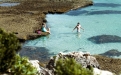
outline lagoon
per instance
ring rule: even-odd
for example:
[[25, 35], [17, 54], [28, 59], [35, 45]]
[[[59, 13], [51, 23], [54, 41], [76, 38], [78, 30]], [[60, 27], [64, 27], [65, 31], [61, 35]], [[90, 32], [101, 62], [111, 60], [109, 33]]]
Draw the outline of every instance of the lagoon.
[[[41, 37], [34, 40], [29, 40], [24, 43], [23, 48], [26, 47], [43, 47], [49, 50], [49, 53], [55, 55], [53, 54], [57, 54], [60, 52], [65, 52], [80, 51], [89, 52], [92, 54], [98, 54], [103, 53], [109, 50], [114, 49], [121, 51], [121, 43], [111, 43], [97, 44], [93, 43], [87, 39], [94, 36], [106, 34], [107, 35], [116, 35], [121, 37], [121, 0], [94, 0], [94, 5], [88, 7], [82, 8], [76, 10], [72, 10], [68, 12], [61, 14], [47, 14], [46, 17], [47, 21], [47, 26], [51, 28], [51, 33], [50, 35]], [[78, 23], [76, 22], [80, 22], [83, 28], [84, 28], [84, 32], [82, 29], [80, 34], [77, 33], [76, 30], [73, 32], [72, 31], [75, 26]]]

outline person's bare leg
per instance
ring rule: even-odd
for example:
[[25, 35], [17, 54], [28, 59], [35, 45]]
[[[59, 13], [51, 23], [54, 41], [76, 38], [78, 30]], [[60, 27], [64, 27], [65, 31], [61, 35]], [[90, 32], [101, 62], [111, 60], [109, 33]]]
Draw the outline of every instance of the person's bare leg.
[[46, 31], [50, 33], [50, 28], [46, 29], [49, 31]]

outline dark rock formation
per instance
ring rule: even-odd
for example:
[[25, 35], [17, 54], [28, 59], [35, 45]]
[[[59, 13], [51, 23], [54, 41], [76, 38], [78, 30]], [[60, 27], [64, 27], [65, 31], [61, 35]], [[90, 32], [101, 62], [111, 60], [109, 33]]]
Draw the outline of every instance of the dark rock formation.
[[107, 57], [117, 56], [117, 57], [121, 55], [121, 51], [120, 53], [117, 49], [112, 49], [104, 53], [98, 55], [109, 56]]
[[94, 43], [98, 44], [105, 43], [110, 43], [121, 42], [121, 37], [114, 35], [97, 35], [99, 36], [95, 36], [88, 38], [88, 40], [93, 42]]

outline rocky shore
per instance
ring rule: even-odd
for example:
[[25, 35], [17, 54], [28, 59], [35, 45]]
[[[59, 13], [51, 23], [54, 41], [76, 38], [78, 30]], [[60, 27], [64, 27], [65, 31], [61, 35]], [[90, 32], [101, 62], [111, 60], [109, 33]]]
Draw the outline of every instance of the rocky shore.
[[[117, 75], [121, 72], [121, 59], [117, 58], [109, 57], [109, 53], [110, 54], [114, 55], [111, 53], [119, 52], [116, 50], [110, 50], [110, 52], [108, 52], [108, 54], [102, 56], [102, 54], [100, 55], [91, 55], [91, 51], [90, 54], [91, 56], [95, 57], [95, 58], [99, 65], [98, 66], [101, 70], [105, 70], [115, 73]], [[35, 59], [39, 61], [41, 66], [46, 67], [45, 64], [46, 66], [48, 62], [49, 64], [50, 59], [50, 56], [56, 56], [53, 54], [51, 54], [47, 51], [49, 50], [43, 47], [25, 47], [19, 52], [20, 56], [25, 56], [29, 57], [30, 60], [35, 60]], [[80, 54], [78, 55], [76, 55], [80, 52], [75, 52], [74, 56], [78, 57]], [[69, 55], [68, 53], [60, 53], [64, 55], [64, 54], [68, 54]], [[79, 59], [82, 61], [83, 61], [81, 58]], [[73, 57], [73, 55], [70, 56]], [[103, 54], [105, 54], [104, 52]]]
[[121, 59], [117, 59], [109, 57], [98, 55], [94, 55], [94, 56], [100, 65], [100, 69], [105, 70], [107, 70], [112, 72], [116, 74], [116, 75], [120, 75], [118, 74], [121, 73]]
[[3, 2], [12, 2], [16, 3], [14, 2], [20, 3], [19, 5], [15, 6], [4, 7], [0, 6], [0, 28], [2, 28], [6, 31], [8, 32], [12, 32], [15, 33], [16, 36], [22, 41], [30, 39], [38, 38], [36, 37], [40, 36], [49, 34], [47, 33], [41, 33], [41, 35], [37, 35], [35, 32], [35, 30], [40, 29], [42, 24], [42, 22], [48, 22], [45, 20], [46, 14], [50, 13], [54, 14], [52, 13], [63, 13], [73, 9], [76, 9], [81, 7], [88, 6], [93, 4], [93, 2], [89, 0], [75, 0], [77, 1], [73, 0], [20, 0], [22, 1], [18, 0], [11, 0], [11, 1], [6, 0]]
[[[113, 68], [111, 68], [107, 65], [110, 65], [114, 66], [114, 65], [112, 62], [111, 64], [107, 64], [110, 63], [110, 60], [109, 58], [108, 61], [105, 57], [105, 59], [101, 56], [101, 60], [100, 60], [100, 56], [92, 56], [90, 53], [86, 52], [87, 53], [81, 52], [74, 52], [64, 53], [60, 52], [60, 53], [52, 57], [51, 58], [46, 66], [46, 68], [43, 67], [38, 65], [39, 61], [37, 60], [32, 60], [30, 61], [35, 68], [37, 68], [38, 72], [39, 73], [43, 75], [59, 75], [55, 73], [56, 70], [55, 70], [58, 65], [57, 63], [59, 59], [62, 59], [63, 60], [63, 64], [64, 64], [64, 60], [66, 59], [73, 58], [78, 64], [82, 65], [83, 68], [91, 70], [91, 66], [93, 69], [93, 75], [116, 75], [114, 74], [119, 75], [119, 71], [115, 71], [117, 70]], [[71, 65], [72, 63], [70, 64], [69, 62], [68, 65], [66, 64], [67, 65], [63, 66], [63, 69], [61, 68], [58, 70], [62, 70], [62, 71], [67, 68], [70, 67], [71, 69]], [[97, 60], [101, 61], [104, 60], [104, 61], [106, 65], [104, 66], [100, 66], [103, 64], [99, 65], [101, 64], [97, 62], [99, 61]], [[109, 67], [109, 68], [108, 70], [103, 68], [104, 67]], [[113, 62], [115, 62], [114, 58], [113, 60], [111, 60]], [[121, 68], [119, 67], [114, 67], [117, 68]], [[107, 63], [105, 61], [109, 62]], [[75, 67], [74, 65], [73, 68]], [[102, 63], [104, 62], [100, 62]], [[115, 64], [117, 64], [116, 62]], [[69, 66], [67, 67], [65, 66]]]
[[[36, 34], [35, 31], [36, 30], [41, 28], [42, 22], [47, 22], [45, 18], [46, 16], [46, 14], [51, 13], [53, 14], [56, 13], [60, 14], [68, 11], [73, 9], [73, 10], [78, 8], [88, 6], [93, 4], [93, 2], [89, 0], [66, 0], [68, 1], [62, 0], [20, 0], [13, 0], [8, 2], [19, 2], [20, 4], [16, 6], [12, 7], [1, 7], [0, 5], [0, 28], [2, 28], [9, 33], [13, 33], [17, 36], [20, 41], [25, 41], [25, 40], [37, 38], [39, 36], [47, 35], [49, 33], [43, 33], [42, 31], [41, 35]], [[93, 56], [96, 57], [97, 60], [100, 65], [100, 67], [101, 69], [110, 71], [117, 74], [120, 72], [121, 72], [121, 59], [115, 59], [107, 57], [97, 55]], [[47, 53], [45, 52], [45, 54], [49, 54]], [[49, 61], [45, 61], [43, 62], [47, 62]], [[46, 55], [45, 56], [46, 58]]]

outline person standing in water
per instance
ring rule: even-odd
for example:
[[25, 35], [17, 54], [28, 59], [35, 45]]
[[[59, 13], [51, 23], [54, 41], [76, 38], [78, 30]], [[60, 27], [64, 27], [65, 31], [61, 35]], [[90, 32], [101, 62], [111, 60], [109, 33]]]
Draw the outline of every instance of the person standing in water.
[[49, 32], [50, 34], [50, 28], [46, 28], [46, 24], [44, 23], [42, 23], [42, 31], [45, 32]]
[[80, 34], [80, 29], [83, 29], [84, 30], [81, 26], [79, 22], [78, 22], [76, 26], [73, 30], [73, 32], [76, 28], [78, 33], [79, 32]]

